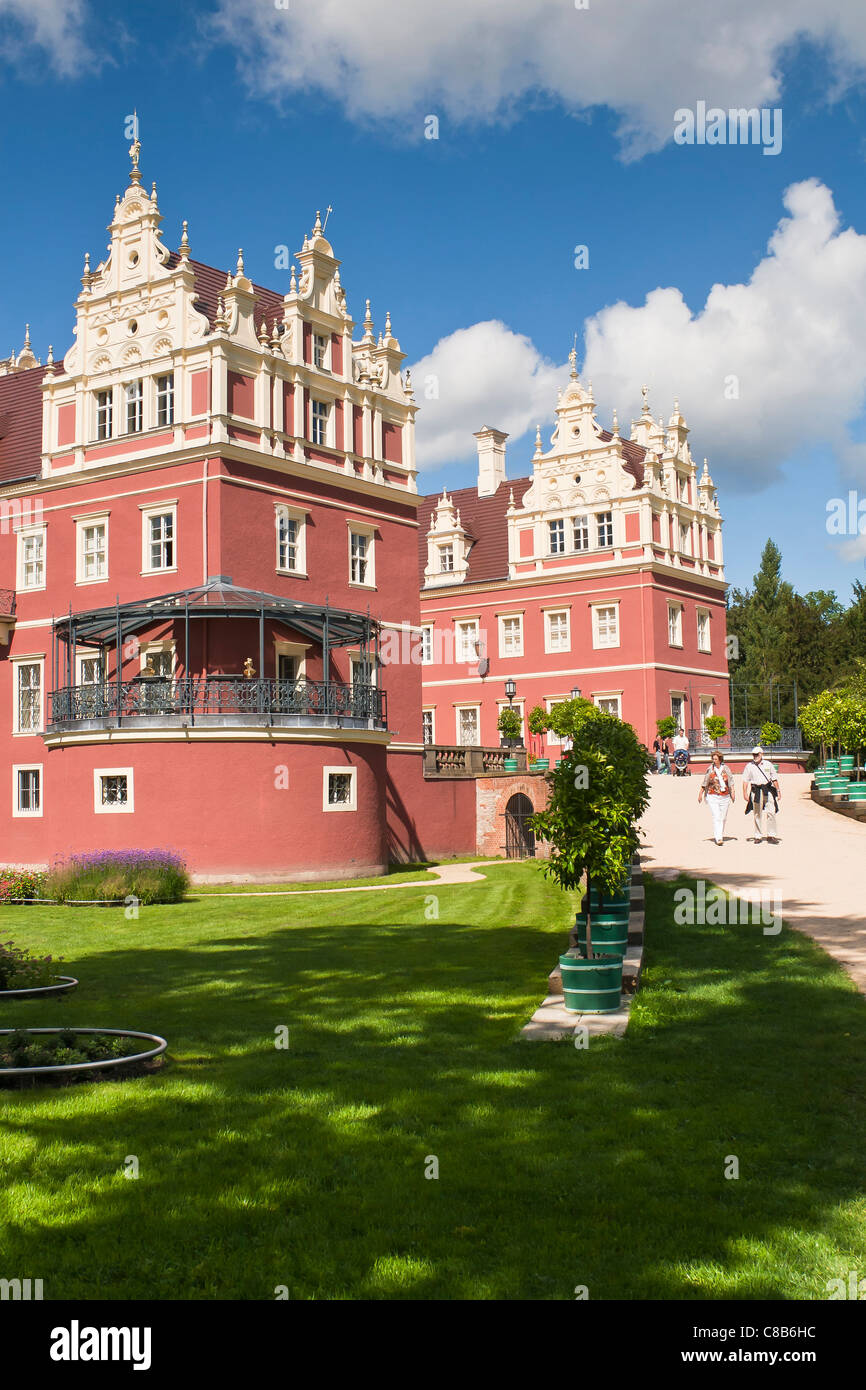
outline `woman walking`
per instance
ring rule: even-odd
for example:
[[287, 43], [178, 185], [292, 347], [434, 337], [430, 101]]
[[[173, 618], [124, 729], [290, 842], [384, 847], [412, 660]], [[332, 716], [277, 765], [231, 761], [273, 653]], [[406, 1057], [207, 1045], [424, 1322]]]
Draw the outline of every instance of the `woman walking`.
[[703, 779], [698, 795], [699, 805], [705, 796], [711, 811], [715, 844], [723, 844], [726, 817], [733, 800], [733, 779], [720, 752], [714, 751], [711, 756], [711, 763]]

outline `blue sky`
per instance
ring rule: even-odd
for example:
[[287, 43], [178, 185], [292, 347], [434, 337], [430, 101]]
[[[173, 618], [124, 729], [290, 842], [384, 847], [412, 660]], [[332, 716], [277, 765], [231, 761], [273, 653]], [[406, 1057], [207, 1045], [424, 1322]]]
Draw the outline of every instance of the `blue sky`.
[[[0, 313], [0, 355], [20, 346], [27, 320], [38, 355], [67, 349], [84, 250], [101, 259], [115, 193], [123, 189], [128, 165], [124, 118], [138, 107], [144, 181], [157, 180], [166, 242], [175, 247], [186, 216], [194, 257], [227, 267], [243, 244], [248, 274], [280, 291], [289, 274], [274, 268], [275, 246], [298, 248], [318, 209], [333, 204], [329, 229], [356, 321], [369, 295], [378, 328], [388, 309], [408, 362], [440, 380], [439, 400], [422, 405], [419, 448], [425, 491], [474, 481], [472, 431], [487, 423], [510, 430], [507, 468], [515, 477], [528, 472], [536, 421], [548, 435], [573, 333], [593, 378], [603, 424], [616, 405], [624, 434], [646, 379], [654, 413], [668, 416], [678, 392], [698, 460], [708, 456], [724, 515], [729, 580], [747, 584], [768, 534], [782, 547], [787, 577], [802, 589], [832, 587], [847, 600], [852, 579], [865, 577], [866, 537], [831, 538], [825, 526], [827, 501], [853, 487], [866, 496], [863, 413], [866, 378], [866, 186], [863, 179], [866, 21], [857, 13], [810, 34], [799, 0], [779, 5], [766, 53], [747, 59], [751, 7], [734, 0], [727, 9], [736, 21], [707, 57], [706, 31], [719, 7], [693, 0], [695, 28], [676, 22], [677, 7], [658, 0], [655, 28], [637, 32], [651, 6], [632, 0], [566, 16], [559, 0], [447, 0], [434, 11], [383, 0], [370, 0], [365, 31], [353, 31], [354, 4], [292, 5], [283, 14], [265, 0], [123, 8], [80, 0], [0, 0], [0, 166], [6, 214], [0, 238], [5, 287]], [[672, 143], [673, 111], [703, 99], [720, 104], [783, 109], [782, 153], [767, 157], [758, 146], [689, 146]], [[439, 139], [424, 139], [424, 115], [439, 115]], [[729, 373], [739, 380], [738, 398], [720, 404]], [[574, 269], [575, 246], [588, 247], [589, 268]], [[736, 287], [705, 306], [713, 285]], [[786, 219], [774, 253], [767, 244]]]

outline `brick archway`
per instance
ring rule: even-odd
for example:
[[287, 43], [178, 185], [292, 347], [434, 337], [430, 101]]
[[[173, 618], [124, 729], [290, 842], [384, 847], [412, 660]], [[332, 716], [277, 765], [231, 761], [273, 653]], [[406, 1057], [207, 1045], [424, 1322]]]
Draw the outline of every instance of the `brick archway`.
[[[541, 774], [519, 774], [514, 776], [477, 778], [476, 783], [476, 853], [486, 856], [506, 856], [505, 814], [508, 803], [515, 794], [523, 794], [528, 797], [535, 811], [543, 810], [547, 804], [548, 784], [546, 777]], [[546, 858], [549, 854], [549, 848], [544, 842], [536, 840], [535, 857]]]

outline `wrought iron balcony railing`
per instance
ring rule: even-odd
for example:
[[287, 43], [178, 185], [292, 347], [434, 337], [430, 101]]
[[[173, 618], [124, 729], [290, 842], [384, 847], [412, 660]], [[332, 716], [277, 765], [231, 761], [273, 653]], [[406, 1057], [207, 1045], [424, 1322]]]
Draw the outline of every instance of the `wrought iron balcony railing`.
[[66, 686], [51, 693], [51, 725], [90, 721], [168, 716], [194, 724], [198, 716], [258, 716], [261, 720], [298, 718], [327, 721], [343, 718], [364, 721], [385, 728], [387, 723], [385, 692], [371, 684], [326, 682], [303, 679], [292, 681], [211, 676], [180, 679], [141, 677], [128, 681]]
[[727, 734], [714, 743], [704, 729], [688, 729], [689, 744], [691, 751], [710, 752], [715, 748], [723, 752], [750, 752], [753, 746], [762, 745], [767, 753], [784, 751], [789, 752], [800, 751], [803, 747], [802, 732], [799, 727], [786, 727], [781, 729], [780, 737], [777, 743], [764, 745], [761, 738], [761, 726], [734, 726]]

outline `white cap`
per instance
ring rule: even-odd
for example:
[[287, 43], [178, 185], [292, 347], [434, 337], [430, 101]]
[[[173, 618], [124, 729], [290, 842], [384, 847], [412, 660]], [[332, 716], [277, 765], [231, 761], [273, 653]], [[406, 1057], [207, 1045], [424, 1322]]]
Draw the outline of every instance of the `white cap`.
[[756, 754], [763, 754], [763, 748], [759, 745], [753, 748], [752, 751], [753, 756]]

